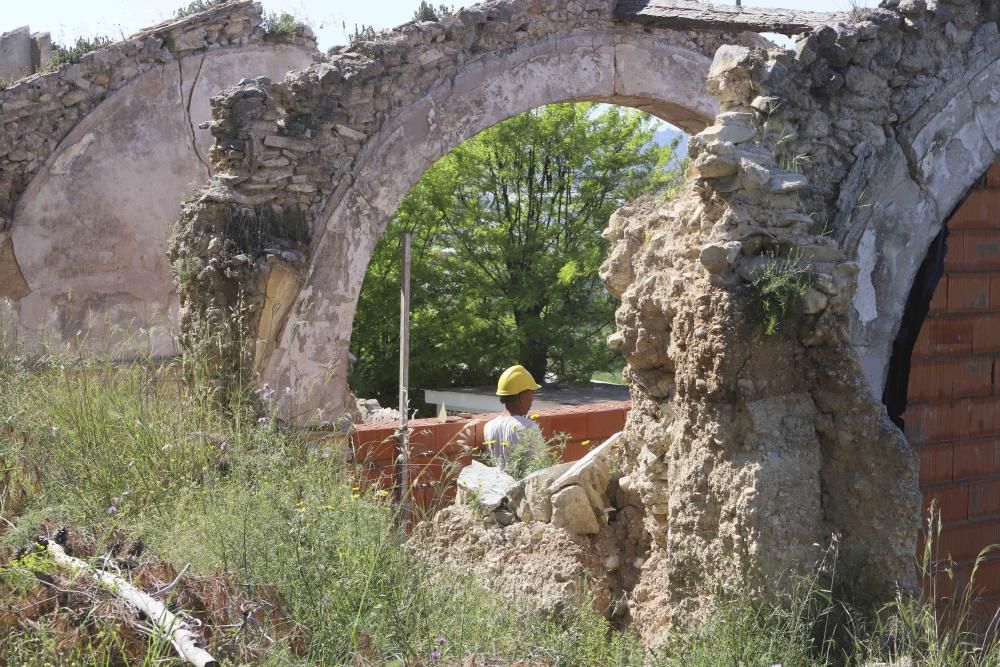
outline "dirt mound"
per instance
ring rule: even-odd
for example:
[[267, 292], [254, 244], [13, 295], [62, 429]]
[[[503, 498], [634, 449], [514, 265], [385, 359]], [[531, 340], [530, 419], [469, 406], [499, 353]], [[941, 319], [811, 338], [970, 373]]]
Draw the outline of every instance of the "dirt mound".
[[471, 507], [456, 505], [441, 510], [433, 520], [421, 523], [415, 528], [408, 544], [411, 549], [434, 568], [456, 570], [473, 575], [484, 585], [527, 607], [557, 614], [562, 610], [589, 603], [595, 611], [624, 626], [630, 619], [628, 593], [638, 580], [638, 571], [648, 546], [648, 539], [643, 530], [641, 509], [631, 504], [613, 481], [612, 503], [616, 507], [598, 535], [578, 535], [549, 523], [537, 521], [517, 522], [505, 527], [485, 520]]

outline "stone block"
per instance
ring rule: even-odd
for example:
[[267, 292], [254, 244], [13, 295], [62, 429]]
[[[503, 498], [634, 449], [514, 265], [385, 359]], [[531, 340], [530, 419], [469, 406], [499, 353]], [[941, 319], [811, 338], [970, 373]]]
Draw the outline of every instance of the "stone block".
[[519, 518], [525, 522], [535, 521], [550, 522], [552, 513], [551, 497], [552, 493], [549, 489], [551, 483], [572, 467], [573, 463], [563, 463], [532, 473], [512, 486], [507, 493], [510, 503]]
[[727, 270], [732, 267], [739, 255], [742, 245], [740, 242], [731, 242], [707, 244], [701, 247], [699, 254], [699, 259], [704, 267], [711, 273], [716, 273]]
[[491, 511], [501, 508], [506, 499], [508, 490], [515, 484], [515, 479], [501, 469], [484, 465], [474, 459], [471, 464], [463, 469], [460, 473], [457, 480], [458, 492], [456, 499], [456, 504], [474, 504], [487, 511]]
[[582, 487], [573, 485], [565, 488], [552, 496], [552, 518], [551, 523], [555, 526], [561, 528], [578, 535], [590, 535], [597, 534], [600, 530], [600, 525], [587, 493]]
[[0, 79], [11, 80], [17, 80], [33, 73], [32, 54], [32, 43], [29, 26], [24, 26], [0, 35]]

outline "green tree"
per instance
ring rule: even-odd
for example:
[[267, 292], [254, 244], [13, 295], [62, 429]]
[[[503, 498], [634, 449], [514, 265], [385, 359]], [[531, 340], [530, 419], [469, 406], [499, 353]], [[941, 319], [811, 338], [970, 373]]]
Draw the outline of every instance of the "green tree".
[[607, 250], [600, 233], [614, 209], [640, 193], [666, 188], [672, 176], [665, 169], [673, 150], [652, 143], [655, 120], [637, 111], [586, 104], [563, 104], [544, 107], [506, 120], [462, 144], [432, 166], [407, 195], [376, 248], [362, 292], [355, 321], [352, 348], [358, 357], [351, 383], [361, 394], [392, 403], [397, 380], [399, 265], [400, 234], [406, 230], [414, 233], [411, 335], [411, 379], [419, 387], [490, 383], [500, 369], [518, 361], [540, 380], [552, 372], [562, 381], [586, 381], [593, 372], [621, 368], [621, 356], [608, 350], [604, 341], [613, 326], [614, 303], [596, 275]]

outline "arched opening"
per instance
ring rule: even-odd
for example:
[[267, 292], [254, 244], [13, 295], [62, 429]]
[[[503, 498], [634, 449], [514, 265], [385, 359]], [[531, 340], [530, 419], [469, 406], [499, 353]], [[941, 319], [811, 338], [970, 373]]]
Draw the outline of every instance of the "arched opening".
[[466, 62], [452, 77], [435, 83], [422, 98], [400, 109], [365, 141], [348, 178], [342, 180], [315, 220], [311, 267], [289, 316], [262, 367], [263, 377], [274, 386], [295, 386], [303, 421], [321, 421], [343, 414], [347, 396], [348, 344], [361, 284], [377, 240], [409, 190], [434, 162], [469, 138], [507, 118], [547, 104], [587, 101], [611, 103], [642, 109], [689, 132], [706, 126], [718, 108], [703, 86], [710, 61], [703, 53], [679, 46], [667, 37], [611, 29], [574, 32], [527, 43], [513, 52], [489, 53]]
[[[886, 406], [920, 457], [920, 484], [925, 518], [932, 502], [937, 504], [942, 525], [935, 547], [935, 557], [954, 560], [954, 576], [936, 591], [939, 597], [950, 597], [966, 589], [979, 552], [1000, 540], [1000, 382], [997, 373], [1000, 353], [1000, 160], [975, 183], [954, 211], [931, 246], [911, 290], [894, 348], [885, 395]], [[973, 587], [985, 610], [995, 610], [1000, 599], [1000, 560], [989, 554], [977, 571]]]
[[378, 399], [381, 404], [397, 407], [400, 261], [400, 235], [410, 231], [414, 237], [410, 372], [410, 408], [425, 416], [442, 413], [447, 405], [454, 412], [493, 412], [500, 409], [491, 389], [503, 368], [519, 362], [549, 388], [535, 402], [547, 406], [629, 399], [620, 374], [625, 363], [619, 351], [609, 349], [604, 341], [614, 330], [615, 301], [601, 282], [597, 271], [608, 252], [601, 235], [613, 210], [642, 193], [663, 194], [676, 186], [681, 177], [684, 132], [644, 113], [605, 104], [550, 105], [508, 119], [470, 139], [430, 167], [406, 197], [378, 242], [362, 288], [350, 346], [357, 359], [352, 367], [351, 388], [360, 397]]

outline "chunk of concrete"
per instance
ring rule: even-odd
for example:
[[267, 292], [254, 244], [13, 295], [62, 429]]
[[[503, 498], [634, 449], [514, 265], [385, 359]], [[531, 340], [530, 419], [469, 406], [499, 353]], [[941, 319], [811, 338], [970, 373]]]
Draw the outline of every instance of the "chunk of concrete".
[[516, 480], [501, 469], [487, 466], [473, 459], [472, 464], [463, 468], [458, 477], [456, 503], [475, 505], [489, 512], [498, 509], [505, 502], [508, 490], [515, 484]]

